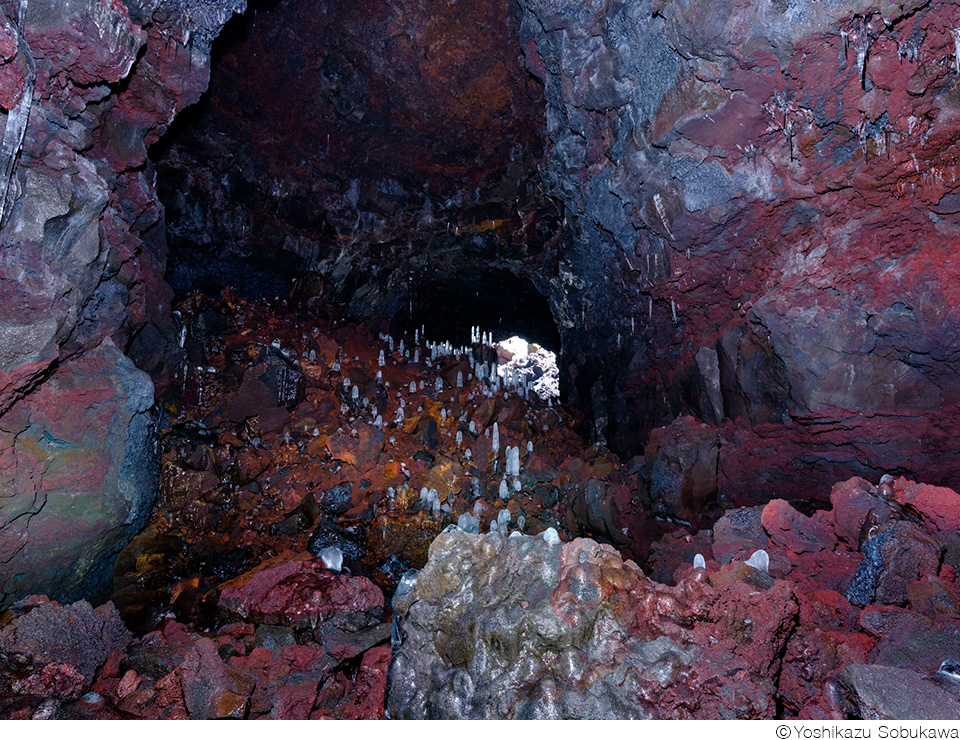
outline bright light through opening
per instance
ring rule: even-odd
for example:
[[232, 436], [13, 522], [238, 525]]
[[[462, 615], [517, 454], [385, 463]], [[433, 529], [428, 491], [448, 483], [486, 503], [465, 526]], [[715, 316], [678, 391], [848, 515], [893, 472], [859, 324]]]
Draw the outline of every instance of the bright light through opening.
[[527, 379], [528, 388], [544, 400], [559, 397], [559, 373], [555, 353], [545, 349], [518, 336], [514, 336], [493, 345], [498, 354], [498, 375], [506, 381], [510, 376], [515, 380]]

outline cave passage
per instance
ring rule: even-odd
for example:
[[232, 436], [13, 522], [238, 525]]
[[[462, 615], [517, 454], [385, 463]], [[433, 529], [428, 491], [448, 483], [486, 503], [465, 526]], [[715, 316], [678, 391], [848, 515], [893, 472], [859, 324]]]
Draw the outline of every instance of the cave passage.
[[439, 338], [456, 344], [469, 342], [471, 329], [475, 326], [490, 333], [493, 341], [497, 342], [516, 335], [556, 352], [560, 349], [560, 337], [548, 300], [538, 292], [530, 280], [518, 277], [506, 270], [478, 270], [474, 272], [442, 273], [414, 285], [407, 302], [392, 319], [391, 331], [411, 333], [418, 327], [425, 327], [427, 336]]
[[33, 0], [0, 1], [0, 111], [8, 111], [0, 171], [0, 633], [0, 718], [164, 719], [607, 718], [960, 719], [960, 277], [960, 95], [960, 2], [891, 4], [882, 15], [856, 0], [737, 3], [631, 0], [592, 3], [527, 0]]

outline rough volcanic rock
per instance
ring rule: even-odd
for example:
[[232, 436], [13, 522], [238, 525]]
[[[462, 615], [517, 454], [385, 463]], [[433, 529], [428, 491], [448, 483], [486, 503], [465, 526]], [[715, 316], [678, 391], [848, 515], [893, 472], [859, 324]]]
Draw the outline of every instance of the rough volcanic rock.
[[894, 490], [898, 501], [920, 516], [922, 524], [932, 533], [956, 533], [960, 528], [960, 494], [951, 489], [918, 483], [900, 477], [894, 483]]
[[816, 512], [812, 517], [805, 516], [792, 507], [789, 503], [780, 499], [775, 499], [764, 507], [761, 516], [763, 526], [773, 543], [797, 554], [824, 550], [831, 551], [838, 542], [825, 511]]
[[[399, 246], [382, 265], [393, 274], [405, 244], [423, 230], [433, 236], [492, 233], [510, 219], [518, 219], [517, 200], [534, 189], [529, 180], [542, 151], [542, 92], [525, 70], [516, 37], [517, 11], [507, 3], [491, 0], [452, 4], [439, 0], [384, 0], [348, 5], [328, 0], [280, 0], [227, 31], [212, 78], [210, 96], [159, 162], [161, 186], [169, 216], [172, 249], [179, 256], [170, 277], [179, 290], [229, 281], [263, 298], [287, 292], [300, 267], [317, 270], [348, 301], [376, 301], [375, 287], [388, 297], [375, 305], [391, 314], [407, 303], [407, 281], [379, 280], [367, 267], [385, 245]], [[230, 255], [221, 260], [217, 252], [230, 243]]]
[[960, 720], [960, 694], [955, 686], [948, 683], [939, 683], [910, 670], [883, 666], [851, 665], [843, 669], [829, 684], [827, 690], [829, 699], [837, 714], [837, 718], [879, 720], [903, 719]]
[[201, 638], [188, 652], [181, 666], [181, 684], [186, 707], [191, 719], [244, 719], [248, 702], [255, 683], [249, 676], [236, 670], [231, 671], [218, 654], [216, 644], [208, 638]]
[[859, 549], [871, 529], [885, 523], [895, 516], [890, 504], [881, 497], [877, 489], [865, 480], [856, 477], [834, 485], [830, 495], [833, 517], [833, 528], [840, 541], [853, 549]]
[[258, 623], [290, 626], [296, 629], [313, 628], [319, 623], [330, 620], [336, 626], [353, 630], [375, 624], [383, 610], [383, 594], [372, 582], [360, 576], [338, 575], [327, 570], [319, 560], [311, 560], [309, 555], [287, 553], [265, 563], [256, 569], [221, 586], [219, 605], [221, 610]]
[[145, 525], [155, 499], [158, 475], [153, 424], [153, 384], [107, 339], [97, 348], [61, 365], [49, 380], [0, 419], [3, 441], [0, 470], [0, 607], [30, 593], [48, 593], [64, 600], [101, 595], [112, 572], [114, 560], [120, 549]]
[[430, 559], [410, 588], [399, 588], [393, 604], [402, 642], [391, 667], [386, 707], [393, 718], [490, 718], [773, 717], [772, 678], [779, 670], [780, 657], [798, 610], [789, 585], [741, 564], [729, 566], [711, 579], [701, 569], [671, 589], [648, 580], [631, 560], [624, 562], [612, 548], [582, 538], [564, 545], [541, 536], [470, 535], [450, 527], [431, 546]]
[[713, 556], [719, 563], [726, 564], [743, 555], [748, 556], [758, 549], [768, 550], [770, 541], [762, 523], [762, 507], [739, 508], [725, 513], [714, 525], [712, 550]]
[[954, 249], [959, 209], [955, 168], [958, 159], [953, 29], [960, 27], [959, 7], [949, 2], [882, 4], [850, 0], [826, 4], [810, 0], [790, 4], [712, 3], [681, 0], [604, 0], [590, 5], [523, 0], [520, 36], [529, 70], [545, 83], [548, 149], [542, 179], [544, 191], [564, 201], [567, 228], [549, 290], [562, 325], [561, 384], [616, 450], [634, 452], [649, 431], [686, 412], [721, 426], [720, 489], [736, 503], [758, 502], [759, 496], [824, 497], [834, 481], [855, 474], [875, 480], [887, 471], [956, 487], [960, 484], [958, 381], [960, 263]]
[[20, 594], [43, 591], [67, 600], [97, 591], [110, 569], [109, 558], [143, 522], [156, 484], [147, 459], [154, 453], [143, 415], [153, 388], [120, 353], [128, 352], [151, 370], [169, 368], [163, 358], [176, 343], [176, 330], [169, 311], [170, 292], [162, 278], [166, 253], [162, 212], [155, 191], [155, 174], [146, 156], [180, 110], [198, 99], [207, 83], [210, 42], [231, 14], [245, 7], [244, 0], [119, 2], [104, 0], [40, 0], [4, 5], [0, 17], [4, 48], [0, 54], [0, 100], [5, 111], [0, 187], [0, 426], [7, 436], [0, 508], [0, 606]]
[[[80, 601], [66, 606], [37, 597], [17, 605], [13, 611], [21, 613], [8, 625], [0, 631], [0, 652], [8, 660], [12, 657], [28, 658], [31, 664], [27, 673], [13, 689], [18, 693], [60, 698], [75, 698], [88, 689], [93, 682], [95, 672], [106, 660], [110, 650], [124, 650], [133, 639], [111, 602], [94, 610], [88, 602]], [[2, 671], [5, 680], [11, 678], [11, 667], [5, 663]]]
[[912, 522], [895, 521], [881, 526], [867, 539], [862, 548], [863, 557], [847, 595], [851, 603], [862, 605], [873, 603], [893, 605], [904, 605], [907, 600], [907, 585], [925, 576], [935, 575], [939, 569], [942, 546]]

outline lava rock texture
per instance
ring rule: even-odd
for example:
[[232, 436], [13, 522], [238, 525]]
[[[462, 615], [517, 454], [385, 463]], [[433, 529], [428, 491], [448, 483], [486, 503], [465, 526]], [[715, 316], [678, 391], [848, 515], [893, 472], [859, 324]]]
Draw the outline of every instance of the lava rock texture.
[[954, 2], [851, 0], [827, 4], [805, 0], [768, 4], [674, 0], [604, 0], [591, 4], [519, 0], [527, 66], [546, 86], [548, 154], [543, 173], [544, 191], [562, 200], [570, 223], [552, 297], [564, 337], [562, 373], [572, 399], [595, 417], [598, 435], [619, 450], [635, 448], [638, 436], [686, 411], [721, 427], [720, 489], [732, 499], [771, 488], [788, 497], [824, 496], [832, 478], [898, 471], [955, 486], [960, 482], [960, 458], [951, 440], [958, 431], [958, 301], [956, 140], [958, 66], [955, 40], [960, 11]]
[[798, 610], [792, 586], [740, 564], [740, 577], [715, 587], [701, 568], [673, 589], [649, 580], [632, 561], [625, 561], [609, 546], [580, 538], [566, 544], [540, 536], [471, 535], [451, 527], [434, 541], [427, 566], [419, 574], [411, 592], [398, 592], [393, 605], [402, 640], [389, 674], [387, 708], [391, 717], [413, 719], [540, 719], [759, 718], [775, 716], [774, 679]]
[[0, 3], [0, 105], [5, 111], [0, 166], [0, 417], [4, 449], [0, 475], [0, 608], [19, 595], [40, 591], [69, 599], [97, 595], [112, 567], [111, 558], [144, 522], [156, 493], [155, 452], [148, 415], [153, 395], [152, 383], [123, 353], [150, 369], [165, 369], [163, 357], [175, 358], [177, 332], [169, 311], [170, 292], [163, 278], [166, 251], [162, 211], [155, 193], [155, 173], [146, 153], [181, 109], [197, 100], [208, 83], [209, 44], [230, 15], [245, 8], [242, 0], [124, 0], [26, 0]]

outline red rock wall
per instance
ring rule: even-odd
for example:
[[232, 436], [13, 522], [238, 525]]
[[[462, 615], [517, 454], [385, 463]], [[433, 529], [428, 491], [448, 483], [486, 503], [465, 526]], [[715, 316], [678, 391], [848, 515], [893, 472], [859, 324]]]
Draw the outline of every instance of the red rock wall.
[[529, 68], [545, 81], [549, 145], [545, 184], [567, 204], [575, 234], [566, 242], [566, 268], [586, 285], [561, 299], [579, 320], [565, 340], [565, 368], [574, 399], [598, 418], [598, 429], [618, 450], [636, 450], [650, 429], [687, 410], [721, 427], [721, 486], [728, 496], [826, 496], [831, 481], [856, 473], [875, 479], [886, 470], [952, 485], [960, 485], [960, 454], [952, 441], [960, 429], [957, 357], [960, 339], [957, 155], [960, 5], [953, 2], [748, 3], [660, 0], [654, 3], [608, 0], [589, 7], [526, 0], [522, 34]]

